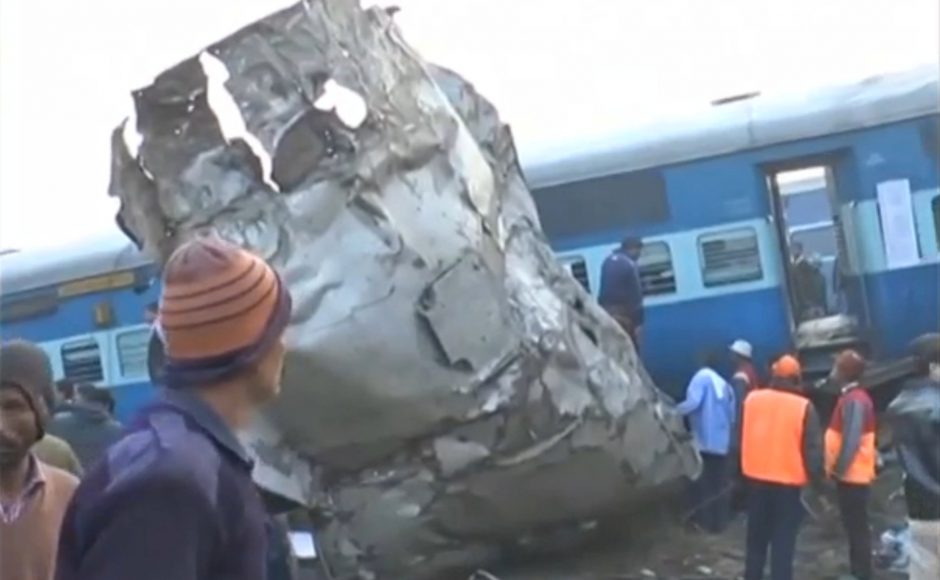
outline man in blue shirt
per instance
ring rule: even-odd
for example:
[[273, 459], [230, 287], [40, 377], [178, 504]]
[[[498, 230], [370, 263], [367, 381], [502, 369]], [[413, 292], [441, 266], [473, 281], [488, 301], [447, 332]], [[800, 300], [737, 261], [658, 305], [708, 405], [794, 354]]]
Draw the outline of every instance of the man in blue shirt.
[[703, 467], [700, 477], [692, 484], [693, 520], [706, 531], [720, 534], [726, 522], [730, 499], [730, 486], [727, 460], [736, 420], [735, 390], [714, 370], [717, 358], [714, 353], [703, 354], [701, 368], [692, 378], [688, 387], [685, 400], [676, 407], [679, 413], [688, 417], [694, 441], [701, 455]]
[[643, 296], [638, 263], [643, 247], [643, 242], [638, 238], [628, 237], [607, 257], [602, 266], [600, 288], [598, 301], [631, 337], [635, 347], [639, 348], [639, 341], [642, 337], [642, 330], [644, 322]]

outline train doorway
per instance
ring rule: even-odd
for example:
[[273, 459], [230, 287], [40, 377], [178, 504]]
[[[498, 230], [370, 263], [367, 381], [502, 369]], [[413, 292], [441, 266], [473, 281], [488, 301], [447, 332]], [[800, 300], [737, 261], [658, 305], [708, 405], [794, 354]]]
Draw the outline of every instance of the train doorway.
[[860, 317], [847, 293], [847, 274], [850, 265], [842, 221], [840, 217], [836, 178], [832, 164], [815, 163], [796, 166], [790, 165], [770, 170], [767, 175], [773, 213], [779, 237], [794, 342], [810, 373], [827, 371], [832, 351], [851, 346], [859, 347]]

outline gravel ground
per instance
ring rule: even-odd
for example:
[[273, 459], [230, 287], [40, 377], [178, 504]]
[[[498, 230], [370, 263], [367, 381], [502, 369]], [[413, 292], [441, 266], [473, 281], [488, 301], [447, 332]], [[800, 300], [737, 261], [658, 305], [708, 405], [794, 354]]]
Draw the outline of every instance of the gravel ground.
[[[737, 579], [743, 573], [746, 519], [739, 514], [723, 535], [710, 536], [690, 530], [682, 524], [674, 509], [662, 508], [604, 532], [604, 536], [592, 547], [569, 554], [509, 569], [491, 570], [492, 577], [501, 580], [626, 580], [659, 579], [680, 580]], [[807, 516], [799, 537], [795, 576], [796, 580], [824, 580], [837, 579], [847, 573], [847, 549], [837, 510], [833, 509], [813, 518]], [[880, 533], [888, 527], [903, 521], [903, 499], [897, 491], [900, 487], [900, 476], [896, 469], [881, 474], [874, 487], [870, 506], [873, 530], [873, 547], [877, 550]], [[894, 580], [900, 576], [880, 571], [875, 579]], [[492, 580], [484, 574], [476, 574], [480, 580]]]

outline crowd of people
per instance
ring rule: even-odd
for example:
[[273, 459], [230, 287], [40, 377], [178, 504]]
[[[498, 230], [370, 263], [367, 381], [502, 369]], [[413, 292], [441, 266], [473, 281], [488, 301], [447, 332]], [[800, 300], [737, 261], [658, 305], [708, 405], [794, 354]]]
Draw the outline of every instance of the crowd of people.
[[62, 384], [56, 394], [49, 359], [40, 347], [24, 341], [8, 341], [0, 349], [0, 580], [165, 580], [256, 580], [269, 577], [273, 521], [251, 477], [252, 460], [234, 433], [248, 424], [260, 407], [278, 393], [285, 349], [282, 340], [291, 312], [291, 298], [275, 271], [255, 255], [215, 238], [201, 238], [181, 246], [166, 264], [158, 320], [163, 350], [163, 385], [158, 399], [123, 428], [112, 419], [113, 405], [106, 392], [87, 385]]
[[[53, 382], [50, 360], [39, 346], [23, 341], [6, 341], [0, 351], [0, 580], [222, 580], [269, 578], [277, 537], [261, 494], [251, 481], [252, 461], [234, 433], [249, 424], [260, 407], [278, 394], [285, 352], [283, 337], [291, 312], [291, 297], [275, 271], [260, 258], [224, 241], [209, 236], [186, 243], [173, 254], [164, 268], [162, 296], [156, 320], [163, 353], [160, 396], [123, 428], [113, 418], [114, 403], [106, 392], [90, 385]], [[804, 510], [801, 495], [806, 488], [834, 486], [846, 531], [851, 573], [860, 580], [871, 578], [871, 552], [867, 505], [869, 488], [876, 475], [876, 413], [864, 384], [865, 359], [852, 350], [837, 357], [831, 376], [842, 392], [826, 430], [803, 390], [801, 363], [790, 354], [776, 358], [767, 381], [761, 381], [750, 343], [740, 339], [728, 347], [736, 367], [730, 383], [719, 374], [715, 357], [704, 356], [677, 410], [686, 416], [703, 461], [702, 475], [692, 484], [693, 519], [705, 532], [720, 533], [728, 523], [733, 492], [743, 492], [747, 515], [746, 580], [762, 579], [769, 557], [772, 580], [792, 579], [794, 552]], [[888, 418], [898, 418], [894, 436], [903, 469], [912, 536], [911, 579], [940, 578], [940, 335], [930, 335], [914, 344], [918, 374], [888, 410]], [[635, 340], [640, 339], [643, 319], [636, 260], [639, 242], [628, 240], [607, 273], [634, 288], [618, 293], [609, 281], [606, 295], [626, 300], [617, 317]]]
[[[796, 544], [804, 513], [804, 493], [817, 497], [835, 495], [847, 541], [849, 571], [856, 580], [872, 579], [872, 553], [868, 506], [871, 483], [876, 479], [876, 407], [863, 382], [867, 361], [857, 352], [849, 349], [836, 356], [830, 377], [840, 394], [825, 429], [807, 393], [800, 361], [790, 353], [774, 358], [767, 381], [762, 381], [755, 365], [752, 344], [740, 338], [728, 347], [735, 371], [730, 382], [719, 374], [720, 359], [712, 353], [704, 354], [677, 409], [686, 419], [703, 464], [700, 475], [690, 484], [691, 519], [696, 527], [711, 534], [724, 531], [736, 500], [745, 507], [747, 520], [745, 580], [761, 580], [769, 559], [771, 580], [792, 579]], [[912, 344], [912, 353], [918, 362], [918, 372], [885, 415], [900, 427], [895, 430], [895, 440], [905, 473], [905, 485], [913, 542], [910, 577], [914, 580], [940, 579], [940, 335], [928, 335]], [[602, 265], [599, 301], [639, 348], [644, 319], [639, 261], [644, 243], [636, 238], [626, 238]], [[822, 292], [802, 292], [801, 309], [816, 317], [824, 311], [824, 283]], [[795, 245], [794, 267], [813, 270], [802, 256], [802, 247]], [[806, 276], [802, 288], [820, 288], [815, 274]], [[914, 396], [921, 406], [917, 407], [910, 402]]]

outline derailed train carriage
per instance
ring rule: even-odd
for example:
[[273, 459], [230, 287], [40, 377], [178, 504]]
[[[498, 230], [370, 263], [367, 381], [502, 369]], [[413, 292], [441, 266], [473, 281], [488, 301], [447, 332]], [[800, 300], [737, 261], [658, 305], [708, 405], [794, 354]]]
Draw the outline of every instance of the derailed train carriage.
[[[783, 351], [798, 352], [810, 377], [826, 374], [834, 351], [853, 346], [884, 362], [903, 357], [909, 340], [940, 327], [938, 291], [940, 252], [940, 191], [938, 187], [938, 77], [936, 67], [924, 67], [790, 98], [752, 96], [721, 102], [689, 122], [668, 123], [546, 151], [523, 165], [545, 230], [554, 250], [588, 289], [597, 292], [602, 261], [626, 234], [641, 237], [646, 244], [639, 264], [647, 312], [642, 358], [660, 387], [679, 397], [694, 369], [697, 350], [726, 348], [734, 339], [748, 338], [762, 363]], [[888, 381], [904, 372], [903, 364], [872, 378], [876, 382]], [[815, 287], [807, 290], [807, 271]], [[802, 259], [790, 258], [802, 247]]]
[[[648, 314], [642, 357], [658, 385], [678, 397], [695, 366], [695, 355], [703, 349], [722, 349], [740, 336], [752, 341], [761, 362], [782, 351], [798, 351], [811, 372], [825, 372], [831, 352], [851, 345], [884, 362], [900, 358], [909, 340], [939, 327], [940, 193], [938, 186], [938, 78], [934, 67], [877, 77], [795, 99], [754, 98], [718, 105], [692, 122], [659, 124], [648, 131], [613, 137], [582, 146], [572, 142], [522, 161], [545, 232], [555, 251], [587, 289], [597, 292], [601, 261], [625, 234], [642, 237], [646, 243], [640, 266]], [[56, 377], [94, 383], [113, 389], [120, 418], [125, 419], [151, 396], [146, 357], [150, 333], [143, 312], [160, 294], [156, 267], [124, 237], [118, 233], [60, 250], [9, 252], [0, 257], [0, 336], [35, 340], [49, 353]], [[791, 255], [794, 245], [801, 245], [825, 286], [811, 312], [801, 308]]]

